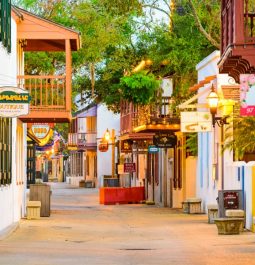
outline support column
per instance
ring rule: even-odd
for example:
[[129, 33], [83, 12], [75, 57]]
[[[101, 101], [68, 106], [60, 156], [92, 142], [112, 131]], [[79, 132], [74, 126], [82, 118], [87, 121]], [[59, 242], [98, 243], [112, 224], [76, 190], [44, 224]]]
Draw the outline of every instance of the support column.
[[71, 47], [70, 40], [66, 38], [65, 43], [66, 63], [66, 109], [67, 111], [71, 111], [71, 102], [72, 84], [72, 62]]
[[111, 134], [112, 138], [112, 178], [116, 177], [115, 176], [115, 131], [116, 130], [112, 129], [112, 136]]

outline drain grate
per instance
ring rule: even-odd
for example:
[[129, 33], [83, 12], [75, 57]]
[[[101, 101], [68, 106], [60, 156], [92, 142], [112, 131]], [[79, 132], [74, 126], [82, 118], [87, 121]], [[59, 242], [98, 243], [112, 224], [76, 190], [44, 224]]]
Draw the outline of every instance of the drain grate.
[[52, 226], [53, 229], [72, 229], [72, 227], [64, 226]]
[[147, 248], [123, 248], [125, 249], [120, 249], [118, 250], [132, 251], [148, 251], [153, 250], [155, 249]]

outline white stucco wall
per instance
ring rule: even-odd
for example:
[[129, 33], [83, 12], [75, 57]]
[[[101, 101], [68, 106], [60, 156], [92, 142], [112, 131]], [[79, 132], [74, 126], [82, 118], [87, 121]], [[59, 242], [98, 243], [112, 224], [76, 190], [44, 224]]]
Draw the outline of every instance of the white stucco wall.
[[[106, 106], [103, 104], [99, 104], [97, 110], [97, 143], [99, 144], [100, 140], [104, 135], [104, 134], [107, 129], [111, 132], [112, 129], [115, 129], [115, 132], [116, 140], [118, 140], [120, 128], [120, 115], [118, 114], [114, 114], [113, 112], [108, 110]], [[112, 169], [112, 145], [110, 145], [108, 151], [106, 152], [101, 152], [97, 149], [97, 173], [98, 177], [97, 186], [99, 187], [103, 186], [103, 175], [111, 175]], [[115, 151], [115, 162], [117, 162], [117, 148]]]
[[[203, 210], [206, 211], [207, 205], [217, 203], [216, 199], [218, 196], [218, 190], [224, 189], [224, 177], [231, 172], [228, 171], [228, 165], [233, 162], [232, 153], [226, 151], [222, 157], [222, 154], [220, 145], [221, 133], [221, 129], [216, 124], [214, 129], [210, 132], [198, 133], [198, 163], [196, 185], [196, 196], [202, 199]], [[196, 67], [198, 74], [198, 82], [205, 79], [206, 77], [215, 75], [215, 79], [210, 83], [205, 85], [199, 89], [198, 94], [200, 94], [198, 101], [200, 103], [207, 103], [207, 97], [213, 84], [220, 95], [221, 91], [221, 85], [229, 85], [233, 84], [231, 78], [226, 74], [219, 74], [219, 72], [217, 64], [220, 58], [220, 51], [215, 51], [207, 57], [202, 60]], [[199, 109], [199, 111], [209, 111], [209, 109]]]
[[[12, 226], [19, 221], [21, 217], [25, 215], [26, 186], [26, 126], [17, 120], [17, 118], [13, 118], [12, 137], [12, 183], [9, 185], [2, 185], [0, 188], [0, 211], [1, 215], [0, 222], [0, 233]], [[13, 18], [11, 22], [12, 32], [11, 40], [12, 46], [10, 55], [0, 42], [0, 86], [16, 86], [17, 84], [16, 80], [17, 76], [17, 54], [16, 47], [17, 33], [17, 29], [16, 24]], [[23, 133], [20, 136], [19, 140], [17, 142], [17, 130], [18, 126]], [[18, 160], [17, 153], [19, 150], [21, 155]], [[17, 179], [17, 174], [18, 170], [21, 170], [19, 177]], [[17, 162], [22, 163], [21, 167], [17, 167]]]

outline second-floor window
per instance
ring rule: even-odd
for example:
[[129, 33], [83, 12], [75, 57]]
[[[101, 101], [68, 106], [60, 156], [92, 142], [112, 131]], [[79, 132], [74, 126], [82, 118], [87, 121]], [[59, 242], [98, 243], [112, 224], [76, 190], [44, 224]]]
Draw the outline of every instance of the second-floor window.
[[6, 47], [9, 53], [11, 52], [11, 0], [0, 0], [0, 40], [2, 43], [4, 47]]

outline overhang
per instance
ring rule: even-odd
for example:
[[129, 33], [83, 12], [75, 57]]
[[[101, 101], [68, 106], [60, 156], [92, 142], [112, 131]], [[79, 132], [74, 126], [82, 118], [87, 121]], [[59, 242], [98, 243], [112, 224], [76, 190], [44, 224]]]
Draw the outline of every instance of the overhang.
[[16, 7], [12, 7], [12, 16], [16, 19], [17, 23], [17, 38], [20, 40], [24, 40], [24, 51], [65, 51], [65, 40], [70, 40], [71, 46], [72, 51], [77, 51], [80, 47], [80, 36], [79, 32], [46, 19], [40, 17], [20, 8]]

